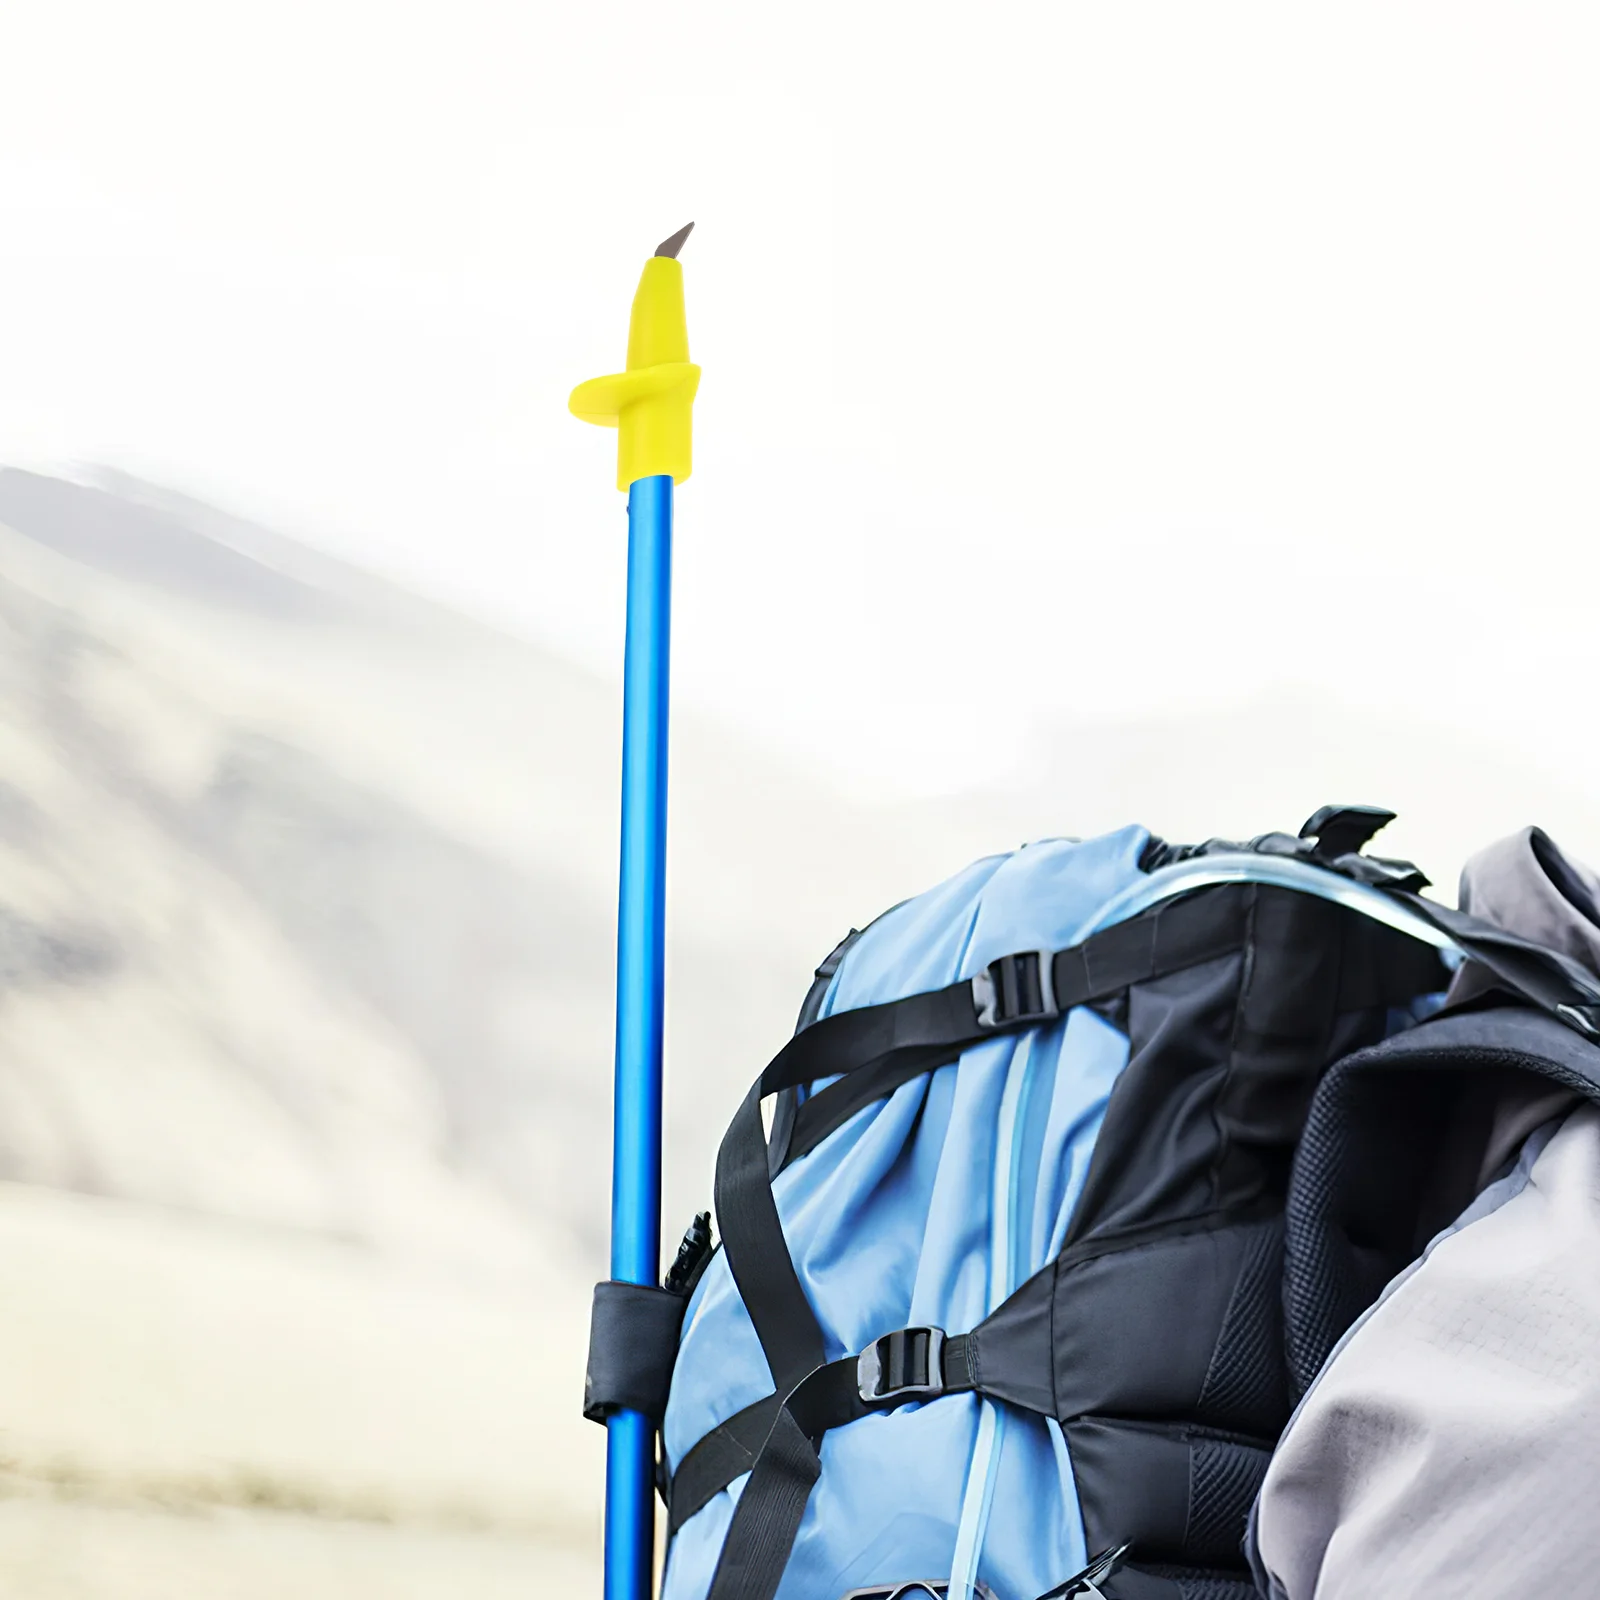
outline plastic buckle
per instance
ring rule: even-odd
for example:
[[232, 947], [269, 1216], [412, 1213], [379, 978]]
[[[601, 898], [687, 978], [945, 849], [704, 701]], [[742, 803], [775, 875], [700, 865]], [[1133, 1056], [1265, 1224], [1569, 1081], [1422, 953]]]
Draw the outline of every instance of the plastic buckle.
[[1024, 1025], [1054, 1020], [1058, 1015], [1053, 979], [1053, 951], [1035, 950], [1000, 957], [970, 981], [979, 1025], [986, 1029]]
[[1299, 833], [1300, 839], [1314, 841], [1313, 854], [1319, 861], [1330, 861], [1348, 854], [1359, 854], [1376, 835], [1396, 819], [1396, 814], [1384, 808], [1365, 806], [1335, 806], [1322, 807], [1304, 823]]
[[1105, 1551], [1092, 1558], [1085, 1568], [1068, 1580], [1040, 1596], [1038, 1600], [1107, 1600], [1099, 1585], [1118, 1572], [1131, 1547], [1126, 1543], [1116, 1548]]
[[1570, 1004], [1560, 1004], [1555, 1007], [1556, 1016], [1592, 1040], [1600, 1036], [1600, 1006], [1590, 1006], [1586, 1007]]
[[857, 1365], [858, 1395], [868, 1405], [894, 1404], [910, 1399], [935, 1397], [944, 1393], [943, 1356], [945, 1333], [939, 1328], [923, 1327], [897, 1330], [878, 1339], [860, 1354]]

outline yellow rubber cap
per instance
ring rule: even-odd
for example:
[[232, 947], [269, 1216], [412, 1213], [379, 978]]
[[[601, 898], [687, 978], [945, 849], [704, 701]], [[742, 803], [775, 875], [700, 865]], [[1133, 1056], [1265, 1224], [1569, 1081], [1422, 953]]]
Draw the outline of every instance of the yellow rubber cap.
[[668, 474], [679, 484], [691, 475], [692, 409], [701, 371], [689, 358], [681, 263], [660, 254], [647, 261], [632, 305], [626, 371], [581, 383], [571, 394], [568, 408], [583, 421], [619, 428], [617, 488], [624, 490], [640, 478]]

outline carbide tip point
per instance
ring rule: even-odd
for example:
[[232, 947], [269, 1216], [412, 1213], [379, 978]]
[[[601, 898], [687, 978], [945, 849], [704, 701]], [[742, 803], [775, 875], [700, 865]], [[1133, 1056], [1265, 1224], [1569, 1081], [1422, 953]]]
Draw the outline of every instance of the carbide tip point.
[[691, 222], [662, 242], [654, 252], [655, 256], [676, 259], [695, 224]]

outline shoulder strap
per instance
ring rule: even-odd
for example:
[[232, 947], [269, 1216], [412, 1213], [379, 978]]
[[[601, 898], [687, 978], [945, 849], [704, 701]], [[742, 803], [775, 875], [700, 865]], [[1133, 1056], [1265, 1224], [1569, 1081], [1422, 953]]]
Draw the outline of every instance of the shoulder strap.
[[1304, 1393], [1343, 1334], [1423, 1248], [1434, 1224], [1425, 1220], [1426, 1185], [1433, 1179], [1464, 1075], [1489, 1083], [1502, 1074], [1530, 1074], [1600, 1104], [1600, 1046], [1570, 1022], [1562, 1026], [1552, 1014], [1519, 1004], [1442, 1015], [1342, 1059], [1325, 1075], [1314, 1096], [1294, 1166], [1285, 1217], [1285, 1347], [1296, 1394]]

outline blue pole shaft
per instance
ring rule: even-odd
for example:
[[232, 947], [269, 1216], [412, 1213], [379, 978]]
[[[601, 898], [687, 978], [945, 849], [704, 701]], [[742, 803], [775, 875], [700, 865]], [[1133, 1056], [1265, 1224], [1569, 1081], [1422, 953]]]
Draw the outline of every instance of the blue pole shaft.
[[[666, 474], [637, 480], [630, 488], [625, 665], [613, 1147], [611, 1275], [614, 1280], [653, 1285], [659, 1282], [668, 719], [673, 479]], [[605, 1541], [605, 1600], [649, 1600], [654, 1588], [654, 1429], [643, 1414], [623, 1411], [608, 1421]]]

